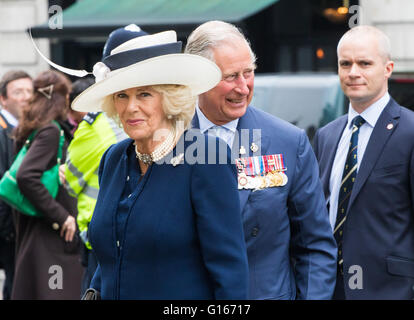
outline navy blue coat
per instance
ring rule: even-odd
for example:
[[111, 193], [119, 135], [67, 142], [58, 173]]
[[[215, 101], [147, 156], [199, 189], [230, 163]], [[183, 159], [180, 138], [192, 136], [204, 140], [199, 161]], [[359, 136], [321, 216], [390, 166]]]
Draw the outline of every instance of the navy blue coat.
[[[128, 214], [123, 240], [118, 247], [115, 229], [117, 209], [128, 175], [127, 169], [128, 157], [135, 157], [132, 140], [128, 139], [110, 147], [103, 155], [99, 171], [100, 189], [95, 210], [89, 228], [90, 241], [98, 259], [99, 265], [90, 286], [100, 291], [103, 299], [247, 299], [248, 268], [237, 188], [236, 169], [230, 164], [199, 164], [208, 160], [207, 146], [215, 146], [219, 143], [224, 150], [224, 159], [229, 161], [229, 152], [223, 141], [187, 130], [185, 142], [183, 136], [173, 151], [175, 156], [184, 150], [185, 155], [183, 163], [173, 166], [169, 162], [161, 164], [154, 163], [150, 166], [138, 188], [131, 198], [133, 202], [132, 208]], [[199, 163], [194, 163], [193, 154], [198, 156]], [[200, 144], [191, 144], [196, 140]], [[172, 158], [171, 154], [165, 158]]]
[[[244, 116], [238, 119], [237, 134], [232, 149], [236, 157], [243, 157], [278, 154], [283, 154], [288, 180], [287, 185], [257, 190], [239, 190], [240, 202], [244, 224], [245, 239], [247, 248], [249, 267], [249, 299], [331, 299], [335, 285], [337, 248], [329, 222], [316, 159], [305, 132], [289, 123], [249, 105]], [[251, 148], [253, 142], [260, 148], [255, 152]], [[240, 155], [239, 151], [242, 145], [247, 153]], [[194, 118], [193, 126], [199, 127], [198, 119]]]
[[[346, 299], [414, 299], [414, 293], [414, 146], [414, 112], [399, 106], [392, 98], [381, 114], [374, 128], [362, 159], [348, 205], [347, 218], [344, 224], [343, 237], [344, 284]], [[319, 129], [315, 138], [315, 151], [319, 161], [321, 176], [326, 197], [330, 197], [329, 188], [330, 175], [338, 144], [347, 121], [347, 114]], [[352, 288], [348, 285], [355, 272], [351, 266], [359, 266], [362, 273], [362, 288]]]

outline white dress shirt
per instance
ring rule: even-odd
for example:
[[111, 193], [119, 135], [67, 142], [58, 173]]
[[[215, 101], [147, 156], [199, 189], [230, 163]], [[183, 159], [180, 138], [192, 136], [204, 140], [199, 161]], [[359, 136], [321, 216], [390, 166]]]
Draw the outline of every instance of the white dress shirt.
[[352, 120], [359, 115], [366, 121], [359, 129], [357, 152], [357, 172], [363, 158], [367, 145], [378, 118], [391, 98], [390, 97], [387, 91], [383, 97], [378, 100], [366, 109], [360, 114], [357, 113], [350, 103], [348, 114], [348, 121], [338, 145], [331, 172], [329, 188], [330, 188], [330, 197], [328, 200], [330, 203], [329, 216], [332, 230], [334, 230], [337, 214], [340, 185], [342, 181], [342, 177], [347, 155], [349, 150], [349, 145], [352, 134]]
[[202, 133], [206, 133], [209, 135], [217, 137], [225, 141], [231, 150], [233, 144], [235, 133], [237, 129], [238, 119], [229, 122], [221, 126], [218, 126], [211, 122], [203, 113], [197, 104], [196, 110], [199, 122], [200, 129]]
[[3, 108], [0, 111], [0, 112], [11, 126], [16, 127], [18, 125], [18, 121], [10, 112]]

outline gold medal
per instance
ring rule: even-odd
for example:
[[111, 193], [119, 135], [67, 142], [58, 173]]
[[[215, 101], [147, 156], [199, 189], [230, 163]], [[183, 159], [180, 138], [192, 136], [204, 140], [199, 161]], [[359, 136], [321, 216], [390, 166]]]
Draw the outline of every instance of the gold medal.
[[278, 172], [274, 172], [273, 177], [274, 175], [275, 186], [277, 187], [282, 186], [283, 182], [283, 179], [280, 173]]
[[265, 177], [267, 183], [267, 187], [273, 187], [274, 185], [273, 178], [271, 172], [268, 172]]
[[260, 182], [260, 186], [259, 189], [263, 189], [267, 187], [267, 182], [265, 177], [261, 176], [259, 177], [258, 178]]

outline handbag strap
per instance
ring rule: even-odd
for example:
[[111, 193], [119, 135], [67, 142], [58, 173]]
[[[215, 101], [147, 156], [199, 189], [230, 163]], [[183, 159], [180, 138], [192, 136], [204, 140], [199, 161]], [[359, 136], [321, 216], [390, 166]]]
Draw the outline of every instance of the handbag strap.
[[[54, 120], [52, 120], [52, 124], [53, 123], [59, 128], [60, 134], [59, 146], [58, 151], [57, 158], [57, 162], [60, 166], [62, 158], [62, 152], [64, 141], [64, 132], [58, 122]], [[34, 130], [29, 136], [25, 142], [25, 144], [24, 146], [28, 148], [37, 132], [37, 130]]]

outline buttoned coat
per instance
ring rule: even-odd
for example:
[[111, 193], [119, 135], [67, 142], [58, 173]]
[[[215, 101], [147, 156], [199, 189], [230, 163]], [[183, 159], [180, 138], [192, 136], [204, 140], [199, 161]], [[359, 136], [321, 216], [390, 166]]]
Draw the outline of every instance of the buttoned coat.
[[[389, 102], [381, 114], [374, 128], [361, 161], [347, 209], [343, 232], [343, 254], [345, 295], [347, 299], [412, 299], [414, 295], [413, 289], [414, 281], [414, 135], [414, 113], [398, 104], [391, 98]], [[348, 117], [344, 115], [319, 130], [315, 137], [315, 150], [320, 166], [320, 172], [326, 199], [330, 198], [329, 183], [332, 168], [338, 144], [347, 123]], [[351, 277], [356, 276], [356, 269], [359, 273], [360, 283], [358, 287], [348, 285]], [[356, 279], [350, 282], [356, 284]]]
[[[315, 155], [304, 131], [286, 122], [249, 105], [245, 114], [238, 121], [237, 132], [232, 149], [234, 157], [243, 157], [278, 154], [283, 155], [288, 181], [284, 186], [267, 188], [258, 190], [244, 189], [238, 191], [242, 213], [249, 266], [249, 299], [330, 299], [333, 293], [335, 282], [337, 249], [329, 222]], [[197, 115], [193, 120], [193, 126], [199, 128]], [[240, 155], [242, 145], [246, 153]], [[259, 148], [255, 152], [254, 143]]]
[[[111, 146], [103, 155], [99, 169], [100, 188], [96, 206], [89, 228], [89, 237], [99, 263], [98, 268], [92, 280], [91, 287], [101, 292], [102, 299], [169, 299], [247, 299], [247, 260], [237, 190], [236, 171], [232, 165], [226, 163], [229, 155], [224, 142], [224, 164], [219, 164], [218, 153], [212, 153], [220, 140], [204, 136], [197, 130], [183, 135], [174, 150], [160, 162], [151, 164], [130, 198], [131, 204], [122, 233], [123, 240], [117, 241], [117, 210], [124, 189], [129, 178], [128, 159], [135, 156], [133, 141], [128, 139]], [[182, 153], [184, 158], [174, 165], [169, 161]], [[207, 148], [211, 145], [215, 146], [211, 153], [216, 164], [212, 163]], [[135, 165], [140, 166], [135, 158]]]
[[[43, 213], [43, 217], [31, 217], [14, 210], [16, 222], [16, 260], [14, 281], [11, 298], [17, 300], [45, 300], [80, 299], [80, 286], [83, 270], [80, 262], [80, 240], [77, 234], [72, 242], [66, 242], [60, 235], [60, 229], [69, 214], [76, 218], [76, 199], [69, 196], [65, 188], [61, 185], [56, 199], [52, 198], [40, 180], [42, 173], [56, 164], [60, 133], [57, 127], [53, 124], [48, 124], [38, 130], [18, 170], [16, 179], [21, 192], [35, 207]], [[63, 149], [63, 158], [66, 156], [67, 140]]]

